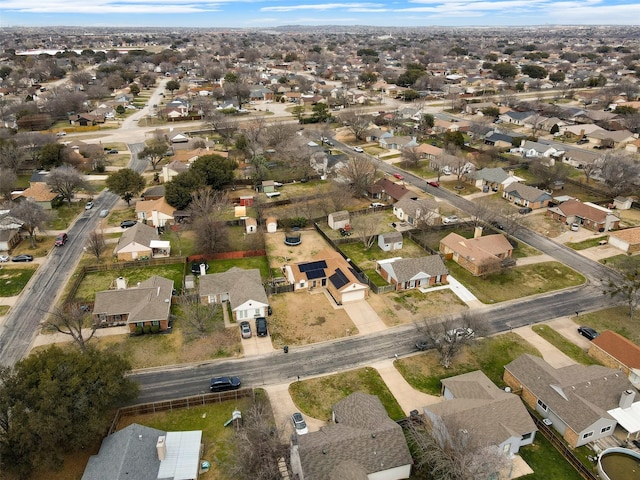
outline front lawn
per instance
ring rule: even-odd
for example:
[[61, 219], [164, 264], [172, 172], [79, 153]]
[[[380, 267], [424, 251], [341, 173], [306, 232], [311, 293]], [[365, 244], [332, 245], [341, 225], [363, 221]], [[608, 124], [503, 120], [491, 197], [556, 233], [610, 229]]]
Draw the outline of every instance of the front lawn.
[[562, 335], [547, 325], [543, 324], [540, 324], [532, 326], [532, 330], [572, 359], [581, 364], [586, 365], [599, 365], [601, 364], [588, 355], [583, 349], [567, 339]]
[[154, 275], [158, 275], [170, 279], [174, 281], [174, 288], [179, 291], [182, 289], [182, 285], [184, 270], [184, 263], [150, 266], [144, 266], [128, 268], [116, 268], [111, 270], [87, 273], [80, 284], [75, 297], [80, 301], [93, 301], [95, 297], [95, 293], [99, 291], [108, 290], [112, 285], [116, 278], [123, 277], [126, 279], [129, 286], [134, 286], [138, 283], [148, 279]]
[[482, 277], [473, 275], [453, 261], [448, 259], [445, 263], [451, 274], [456, 279], [464, 285], [482, 302], [488, 304], [496, 303], [537, 294], [544, 293], [582, 284], [586, 281], [581, 274], [558, 262], [547, 262], [504, 269], [499, 272]]
[[23, 268], [1, 267], [0, 272], [0, 297], [11, 297], [19, 294], [29, 281], [32, 276], [35, 272], [37, 268]]
[[71, 207], [66, 201], [59, 206], [51, 211], [52, 218], [47, 224], [47, 229], [54, 230], [66, 230], [80, 213], [84, 212], [84, 203], [75, 202], [71, 204]]
[[397, 368], [410, 385], [416, 389], [432, 395], [441, 395], [441, 379], [450, 377], [477, 370], [481, 370], [499, 387], [504, 385], [502, 379], [505, 365], [521, 355], [527, 353], [541, 357], [540, 352], [515, 333], [506, 333], [500, 335], [479, 339], [471, 344], [464, 347], [455, 358], [451, 368], [446, 369], [440, 365], [438, 354], [434, 349], [419, 355], [403, 358], [395, 362]]
[[592, 238], [579, 242], [571, 242], [565, 243], [566, 246], [575, 250], [582, 250], [593, 247], [599, 246], [602, 241], [606, 241], [607, 237], [605, 236], [601, 236]]
[[587, 325], [595, 329], [599, 332], [606, 330], [611, 330], [630, 340], [636, 344], [640, 344], [640, 329], [637, 328], [640, 321], [640, 312], [636, 311], [633, 317], [629, 317], [629, 310], [627, 306], [617, 306], [610, 308], [593, 312], [580, 313], [579, 319], [576, 328], [580, 325]]
[[621, 254], [601, 260], [600, 262], [623, 273], [636, 272], [640, 267], [640, 255], [634, 255], [630, 256], [625, 254]]
[[396, 420], [405, 418], [405, 414], [375, 368], [366, 367], [360, 369], [318, 378], [295, 382], [290, 385], [289, 390], [293, 400], [300, 411], [314, 418], [322, 420], [330, 420], [332, 415], [332, 406], [339, 401], [355, 392], [362, 392], [377, 396], [382, 403], [391, 419]]

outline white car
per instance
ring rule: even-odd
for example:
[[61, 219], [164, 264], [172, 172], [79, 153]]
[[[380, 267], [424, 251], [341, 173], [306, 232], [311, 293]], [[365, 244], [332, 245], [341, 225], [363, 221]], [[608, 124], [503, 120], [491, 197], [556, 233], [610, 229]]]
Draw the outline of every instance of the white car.
[[451, 175], [451, 173], [452, 173], [450, 168], [451, 167], [445, 166], [442, 171], [443, 174], [447, 176]]
[[10, 257], [7, 255], [0, 255], [0, 262], [8, 262]]
[[87, 202], [85, 206], [85, 210], [89, 210], [93, 208], [94, 204], [91, 200], [90, 202]]
[[381, 207], [385, 206], [385, 204], [380, 202], [374, 202], [370, 204], [370, 208], [374, 208]]
[[448, 343], [458, 340], [465, 339], [470, 339], [474, 337], [475, 333], [473, 329], [468, 327], [466, 328], [458, 328], [447, 331], [444, 338]]
[[364, 151], [361, 147], [357, 146], [353, 147], [353, 149], [354, 151], [359, 153], [363, 153]]
[[455, 215], [453, 215], [443, 218], [442, 223], [446, 225], [449, 224], [454, 224], [459, 222], [459, 218]]
[[291, 419], [295, 430], [298, 435], [303, 435], [308, 433], [308, 428], [304, 419], [301, 413], [296, 412], [292, 415]]

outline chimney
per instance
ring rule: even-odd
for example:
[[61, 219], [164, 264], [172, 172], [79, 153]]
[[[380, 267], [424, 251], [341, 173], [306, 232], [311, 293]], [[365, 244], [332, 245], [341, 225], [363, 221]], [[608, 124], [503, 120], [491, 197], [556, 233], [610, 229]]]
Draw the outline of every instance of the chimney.
[[166, 437], [164, 436], [159, 436], [157, 442], [156, 447], [159, 460], [162, 461], [165, 459], [166, 455]]
[[483, 231], [483, 227], [479, 226], [476, 226], [474, 229], [474, 237], [472, 238], [480, 238], [482, 235]]
[[200, 275], [202, 276], [206, 275], [206, 266], [204, 262], [200, 264]]
[[624, 390], [626, 391], [622, 392], [619, 404], [619, 407], [623, 409], [627, 409], [631, 407], [635, 396], [635, 392], [631, 390]]
[[127, 283], [125, 278], [121, 276], [116, 278], [116, 289], [119, 290], [126, 289], [127, 287]]

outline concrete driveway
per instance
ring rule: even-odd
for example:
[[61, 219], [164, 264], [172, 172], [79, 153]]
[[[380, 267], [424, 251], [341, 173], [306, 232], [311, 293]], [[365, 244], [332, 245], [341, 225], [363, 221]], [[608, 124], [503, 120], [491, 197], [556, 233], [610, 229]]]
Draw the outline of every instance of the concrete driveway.
[[[250, 338], [241, 340], [244, 354], [245, 357], [249, 356], [253, 356], [265, 354], [275, 351], [272, 345], [270, 336], [263, 337], [259, 337], [254, 333]], [[254, 326], [251, 328], [255, 330]]]
[[562, 352], [550, 343], [533, 331], [530, 326], [525, 326], [513, 330], [513, 332], [519, 335], [538, 350], [542, 355], [543, 359], [553, 367], [555, 368], [559, 368], [575, 364], [576, 362]]
[[386, 330], [386, 326], [377, 313], [366, 300], [348, 302], [343, 305], [344, 310], [358, 329], [360, 335]]
[[590, 341], [578, 333], [577, 329], [579, 325], [574, 321], [575, 317], [560, 317], [560, 318], [549, 321], [545, 323], [569, 340], [585, 350], [589, 349]]

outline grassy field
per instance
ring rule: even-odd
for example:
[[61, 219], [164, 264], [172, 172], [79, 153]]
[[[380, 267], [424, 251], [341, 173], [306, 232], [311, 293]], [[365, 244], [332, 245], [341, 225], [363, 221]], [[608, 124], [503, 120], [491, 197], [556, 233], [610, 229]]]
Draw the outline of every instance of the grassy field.
[[45, 256], [54, 248], [55, 236], [44, 236], [40, 235], [35, 238], [35, 247], [31, 247], [31, 242], [29, 238], [25, 239], [12, 250], [12, 256], [20, 254], [29, 254], [35, 257], [40, 257]]
[[76, 294], [76, 298], [85, 301], [93, 301], [96, 292], [109, 289], [113, 281], [120, 276], [124, 277], [127, 281], [129, 286], [133, 286], [149, 278], [154, 275], [158, 275], [173, 280], [175, 289], [180, 291], [182, 287], [184, 268], [182, 263], [152, 266], [143, 266], [132, 268], [124, 268], [105, 271], [88, 273], [84, 278], [80, 285]]
[[300, 411], [312, 417], [324, 420], [330, 419], [332, 414], [332, 405], [354, 392], [362, 392], [378, 396], [391, 419], [398, 420], [404, 418], [405, 414], [391, 393], [379, 374], [375, 369], [369, 367], [333, 375], [292, 383], [288, 389], [295, 403], [299, 407]]
[[592, 238], [579, 242], [571, 242], [564, 244], [567, 246], [575, 250], [582, 250], [600, 245], [600, 241], [606, 240], [607, 236], [601, 236]]
[[552, 479], [573, 480], [581, 480], [582, 478], [576, 471], [548, 441], [544, 438], [542, 434], [538, 433], [535, 438], [534, 444], [520, 448], [519, 454], [534, 471], [534, 473], [519, 478], [522, 480], [548, 480]]
[[403, 241], [403, 247], [401, 251], [383, 251], [376, 244], [366, 251], [362, 242], [356, 242], [340, 245], [340, 249], [355, 263], [362, 269], [375, 269], [375, 261], [401, 256], [405, 258], [415, 258], [424, 256], [430, 254], [423, 249], [409, 238], [405, 237]]
[[0, 270], [0, 297], [11, 297], [19, 294], [29, 281], [35, 272], [37, 267], [27, 268], [22, 268], [2, 267]]
[[610, 267], [624, 273], [629, 272], [634, 272], [640, 270], [640, 255], [636, 255], [630, 256], [625, 254], [621, 254], [601, 260], [601, 263], [605, 264]]
[[585, 280], [582, 275], [558, 262], [547, 262], [511, 268], [483, 277], [474, 276], [453, 261], [446, 261], [446, 266], [454, 277], [463, 284], [482, 302], [488, 304], [496, 303], [537, 294], [543, 293], [583, 284]]
[[583, 349], [567, 339], [552, 328], [543, 324], [542, 324], [532, 326], [532, 330], [557, 348], [571, 358], [577, 362], [584, 365], [599, 365], [601, 364], [589, 356]]
[[52, 210], [52, 218], [47, 224], [47, 229], [54, 230], [66, 230], [80, 213], [84, 211], [84, 203], [74, 202], [70, 207], [67, 202]]
[[209, 261], [208, 263], [210, 267], [207, 273], [209, 274], [225, 272], [231, 268], [236, 267], [244, 269], [259, 269], [262, 278], [264, 279], [269, 278], [269, 271], [267, 258], [263, 256], [256, 257], [249, 257], [237, 259], [219, 260]]
[[622, 306], [586, 313], [580, 313], [579, 324], [590, 326], [600, 332], [607, 330], [612, 330], [630, 340], [636, 344], [640, 344], [640, 329], [637, 328], [640, 321], [640, 312], [635, 312], [633, 318], [629, 317], [629, 312], [628, 307]]
[[497, 386], [503, 386], [502, 378], [505, 365], [524, 353], [541, 356], [537, 350], [516, 334], [512, 333], [508, 333], [480, 339], [472, 344], [464, 347], [455, 358], [451, 368], [446, 369], [439, 364], [438, 353], [432, 350], [419, 355], [404, 358], [396, 362], [396, 366], [405, 379], [416, 389], [432, 395], [439, 395], [441, 391], [441, 379], [481, 369]]

